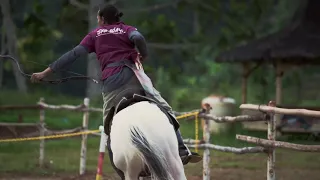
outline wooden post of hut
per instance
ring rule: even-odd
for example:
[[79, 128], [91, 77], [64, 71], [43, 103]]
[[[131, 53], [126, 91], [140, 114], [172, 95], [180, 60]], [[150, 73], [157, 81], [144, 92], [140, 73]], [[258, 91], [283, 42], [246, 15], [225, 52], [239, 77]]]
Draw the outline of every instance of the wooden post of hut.
[[[275, 101], [276, 106], [280, 106], [282, 103], [282, 80], [284, 72], [284, 67], [282, 63], [280, 62], [279, 61], [276, 65], [276, 99], [276, 103]], [[275, 123], [277, 127], [281, 122], [281, 114], [275, 114]], [[276, 132], [276, 137], [277, 137], [281, 136], [281, 132], [279, 131]]]
[[249, 73], [249, 64], [247, 63], [242, 63], [243, 68], [242, 77], [242, 104], [246, 104], [247, 102], [247, 90], [248, 78], [250, 74]]

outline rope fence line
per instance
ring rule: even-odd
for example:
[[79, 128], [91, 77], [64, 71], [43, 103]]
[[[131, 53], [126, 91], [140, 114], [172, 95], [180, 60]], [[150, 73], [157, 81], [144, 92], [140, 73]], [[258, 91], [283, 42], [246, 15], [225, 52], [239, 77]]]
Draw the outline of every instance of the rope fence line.
[[90, 131], [85, 131], [74, 133], [60, 134], [56, 135], [42, 136], [34, 137], [20, 138], [4, 139], [0, 139], [0, 143], [10, 142], [14, 142], [29, 141], [37, 140], [50, 139], [62, 138], [69, 137], [77, 136], [87, 134], [97, 133], [101, 131], [99, 130], [88, 130]]
[[[13, 142], [30, 141], [37, 140], [48, 139], [52, 139], [61, 138], [77, 136], [81, 135], [90, 134], [95, 134], [101, 132], [101, 130], [99, 129], [97, 130], [92, 130], [84, 131], [73, 133], [59, 134], [55, 135], [43, 136], [34, 137], [20, 138], [4, 139], [0, 139], [0, 143], [9, 142]], [[177, 119], [181, 119], [193, 116], [197, 116], [199, 114], [196, 112], [192, 112], [194, 113], [185, 114], [177, 117]], [[197, 137], [196, 138], [197, 140]]]
[[[210, 109], [205, 110], [193, 110], [195, 111], [181, 113], [175, 112], [176, 118], [180, 119], [192, 117], [195, 119], [195, 140], [191, 139], [185, 139], [184, 142], [191, 148], [200, 149], [204, 149], [203, 158], [203, 179], [205, 180], [210, 179], [210, 150], [216, 150], [224, 152], [231, 152], [236, 154], [255, 153], [264, 153], [268, 155], [267, 168], [267, 180], [275, 180], [275, 148], [284, 148], [307, 152], [320, 152], [320, 145], [303, 145], [277, 141], [275, 140], [276, 126], [276, 114], [282, 114], [299, 115], [316, 117], [320, 117], [320, 111], [314, 111], [303, 109], [292, 109], [276, 108], [274, 102], [269, 102], [268, 105], [241, 104], [240, 109], [246, 109], [260, 111], [260, 115], [252, 116], [244, 115], [232, 117], [230, 116], [218, 117], [210, 114]], [[38, 108], [41, 112], [46, 109], [79, 111], [84, 113], [82, 130], [81, 132], [55, 135], [25, 138], [7, 139], [0, 139], [0, 142], [13, 142], [22, 141], [41, 140], [40, 149], [43, 147], [44, 139], [48, 139], [61, 138], [82, 135], [82, 142], [80, 162], [80, 175], [84, 174], [86, 162], [86, 143], [88, 134], [99, 135], [101, 136], [100, 142], [98, 170], [97, 177], [101, 177], [102, 173], [103, 155], [104, 157], [106, 136], [103, 132], [103, 127], [99, 126], [99, 130], [88, 130], [88, 117], [89, 112], [102, 112], [102, 108], [89, 108], [89, 100], [87, 97], [82, 104], [77, 106], [65, 105], [58, 106], [45, 104], [43, 99], [30, 109]], [[244, 147], [242, 148], [228, 147], [210, 144], [210, 136], [209, 121], [213, 121], [221, 123], [265, 121], [268, 125], [268, 139], [264, 139], [241, 135], [236, 135], [236, 139], [260, 145], [256, 147]], [[199, 118], [201, 118], [205, 121], [203, 128], [203, 138], [199, 140]], [[4, 107], [0, 107], [0, 110], [8, 110], [15, 109], [13, 106], [8, 106]], [[40, 118], [43, 121], [39, 123], [42, 128], [44, 124], [44, 113], [40, 113]], [[21, 105], [18, 109], [24, 109]]]

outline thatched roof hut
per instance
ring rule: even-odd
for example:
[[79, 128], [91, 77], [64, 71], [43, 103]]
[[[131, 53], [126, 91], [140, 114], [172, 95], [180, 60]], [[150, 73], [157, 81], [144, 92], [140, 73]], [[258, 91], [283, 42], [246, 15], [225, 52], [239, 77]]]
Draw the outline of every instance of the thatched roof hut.
[[320, 64], [320, 10], [320, 0], [306, 0], [301, 2], [301, 4], [298, 9], [294, 14], [288, 26], [275, 33], [247, 43], [247, 44], [236, 47], [222, 53], [217, 57], [216, 62], [223, 63], [238, 63], [242, 64], [244, 68], [243, 79], [243, 92], [242, 103], [246, 103], [246, 86], [248, 77], [253, 70], [252, 67], [250, 70], [250, 64], [254, 64], [269, 63], [275, 66], [277, 75], [276, 100], [277, 104], [281, 105], [281, 78], [284, 72], [284, 70], [293, 65], [312, 64]]
[[[301, 4], [291, 19], [289, 25], [277, 32], [256, 40], [249, 42], [248, 43], [229, 50], [222, 53], [217, 57], [216, 61], [222, 63], [238, 63], [243, 65], [242, 84], [242, 103], [246, 103], [247, 99], [247, 80], [250, 74], [261, 64], [273, 64], [276, 70], [276, 102], [277, 106], [281, 106], [282, 92], [282, 79], [283, 73], [291, 67], [299, 65], [315, 64], [320, 64], [320, 10], [320, 0], [305, 0], [300, 2]], [[256, 130], [260, 128], [266, 130], [266, 124], [259, 122], [255, 123], [243, 123], [244, 127], [250, 129], [254, 129]], [[280, 119], [277, 119], [277, 124], [280, 125]], [[251, 64], [255, 64], [254, 68]]]

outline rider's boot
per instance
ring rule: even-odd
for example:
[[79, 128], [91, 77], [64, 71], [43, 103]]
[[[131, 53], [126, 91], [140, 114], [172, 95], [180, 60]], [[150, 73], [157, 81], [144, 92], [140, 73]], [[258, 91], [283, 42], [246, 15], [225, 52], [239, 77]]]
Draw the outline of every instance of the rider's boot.
[[185, 165], [189, 163], [196, 163], [202, 160], [202, 158], [198, 153], [192, 152], [189, 149], [183, 142], [183, 140], [179, 128], [176, 132], [177, 140], [178, 138], [179, 154], [183, 164]]

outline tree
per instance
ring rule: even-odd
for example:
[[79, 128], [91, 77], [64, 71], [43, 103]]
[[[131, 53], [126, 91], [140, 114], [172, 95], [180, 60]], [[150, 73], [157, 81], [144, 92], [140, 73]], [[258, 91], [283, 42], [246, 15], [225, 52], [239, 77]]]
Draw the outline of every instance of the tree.
[[[92, 31], [93, 29], [97, 27], [97, 18], [96, 18], [99, 7], [100, 6], [104, 4], [104, 0], [89, 0], [89, 5], [84, 4], [75, 0], [70, 0], [69, 2], [73, 5], [83, 10], [87, 10], [88, 14], [88, 32]], [[91, 53], [88, 57], [87, 74], [92, 77], [99, 75], [101, 74], [96, 72], [101, 72], [97, 62], [95, 54]], [[86, 93], [88, 97], [91, 97], [100, 93], [100, 91], [99, 86], [91, 82], [87, 82], [87, 89]]]
[[[19, 55], [18, 51], [17, 50], [17, 41], [16, 28], [15, 23], [14, 23], [10, 12], [11, 8], [10, 1], [8, 0], [1, 0], [0, 2], [2, 14], [3, 16], [3, 28], [2, 37], [2, 41], [1, 46], [2, 48], [1, 53], [7, 53], [18, 59]], [[18, 68], [16, 64], [12, 61], [11, 60], [12, 63], [14, 76], [15, 76], [17, 86], [20, 92], [27, 92], [28, 87], [27, 86], [25, 77], [20, 73]], [[3, 77], [1, 76], [0, 76], [1, 79]]]

